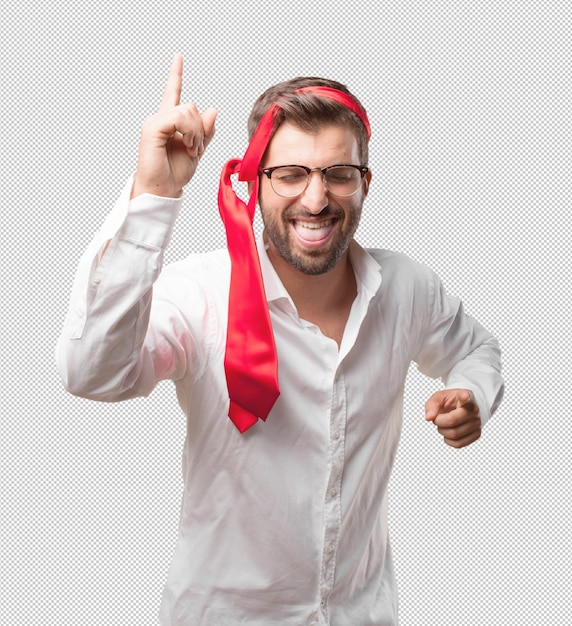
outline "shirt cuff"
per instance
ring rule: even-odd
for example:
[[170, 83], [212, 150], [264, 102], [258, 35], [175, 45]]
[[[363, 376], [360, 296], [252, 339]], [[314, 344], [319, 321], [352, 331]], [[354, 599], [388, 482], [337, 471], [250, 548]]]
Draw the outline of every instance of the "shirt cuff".
[[176, 198], [171, 198], [153, 195], [147, 193], [130, 200], [134, 176], [130, 176], [113, 210], [108, 216], [100, 230], [98, 240], [102, 242], [109, 240], [118, 235], [123, 238], [145, 246], [156, 248], [165, 249], [170, 241], [174, 226], [182, 205], [183, 194]]
[[174, 226], [182, 205], [182, 196], [178, 198], [167, 198], [145, 193], [139, 196], [129, 202], [126, 218], [118, 232], [120, 237], [143, 245], [160, 249], [165, 249], [170, 241]]

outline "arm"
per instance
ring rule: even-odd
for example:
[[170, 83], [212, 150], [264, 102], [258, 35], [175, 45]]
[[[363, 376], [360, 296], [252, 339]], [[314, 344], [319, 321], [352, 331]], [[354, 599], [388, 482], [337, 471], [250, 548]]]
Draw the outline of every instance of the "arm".
[[145, 121], [142, 128], [135, 182], [127, 187], [103, 227], [81, 259], [73, 286], [69, 309], [56, 350], [57, 363], [64, 385], [73, 394], [100, 400], [118, 400], [149, 393], [157, 381], [168, 376], [176, 376], [183, 362], [182, 351], [173, 346], [174, 355], [167, 355], [164, 349], [158, 351], [144, 344], [150, 315], [153, 285], [161, 270], [164, 251], [168, 243], [181, 203], [181, 191], [194, 174], [201, 155], [214, 134], [215, 110], [208, 110], [201, 116], [194, 105], [180, 105], [182, 74], [182, 58], [178, 54], [173, 61], [164, 95], [158, 113]]
[[431, 273], [430, 285], [431, 289], [428, 299], [430, 305], [421, 339], [421, 348], [416, 359], [422, 372], [432, 377], [441, 377], [447, 388], [432, 395], [425, 404], [426, 419], [433, 422], [447, 445], [458, 448], [471, 444], [480, 437], [482, 428], [495, 411], [502, 400], [504, 386], [501, 374], [500, 349], [497, 340], [475, 320], [466, 314], [460, 301], [447, 295], [437, 277]]

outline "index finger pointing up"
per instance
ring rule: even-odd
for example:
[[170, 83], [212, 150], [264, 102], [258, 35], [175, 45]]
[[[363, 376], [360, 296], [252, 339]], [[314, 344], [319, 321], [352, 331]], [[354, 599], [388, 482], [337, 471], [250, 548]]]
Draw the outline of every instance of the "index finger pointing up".
[[183, 59], [181, 53], [176, 53], [174, 57], [171, 65], [167, 82], [160, 105], [159, 110], [163, 110], [169, 108], [179, 105], [182, 87], [182, 81]]

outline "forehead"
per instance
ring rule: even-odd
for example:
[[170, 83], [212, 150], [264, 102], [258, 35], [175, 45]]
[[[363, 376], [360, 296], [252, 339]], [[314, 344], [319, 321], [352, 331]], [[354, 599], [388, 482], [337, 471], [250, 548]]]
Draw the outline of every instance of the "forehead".
[[277, 165], [296, 164], [306, 165], [310, 167], [325, 167], [329, 165], [346, 163], [351, 164], [359, 164], [359, 149], [357, 139], [352, 129], [342, 125], [328, 125], [311, 132], [300, 128], [286, 121], [279, 127], [270, 141], [262, 162], [262, 167], [272, 167]]

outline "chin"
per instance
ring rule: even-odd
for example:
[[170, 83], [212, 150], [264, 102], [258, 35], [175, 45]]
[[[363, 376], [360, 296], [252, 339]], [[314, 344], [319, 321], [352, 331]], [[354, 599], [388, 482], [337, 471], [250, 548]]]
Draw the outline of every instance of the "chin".
[[335, 250], [325, 254], [322, 252], [306, 253], [304, 256], [300, 255], [289, 254], [283, 257], [295, 269], [307, 275], [321, 275], [333, 270], [343, 256], [344, 251]]

